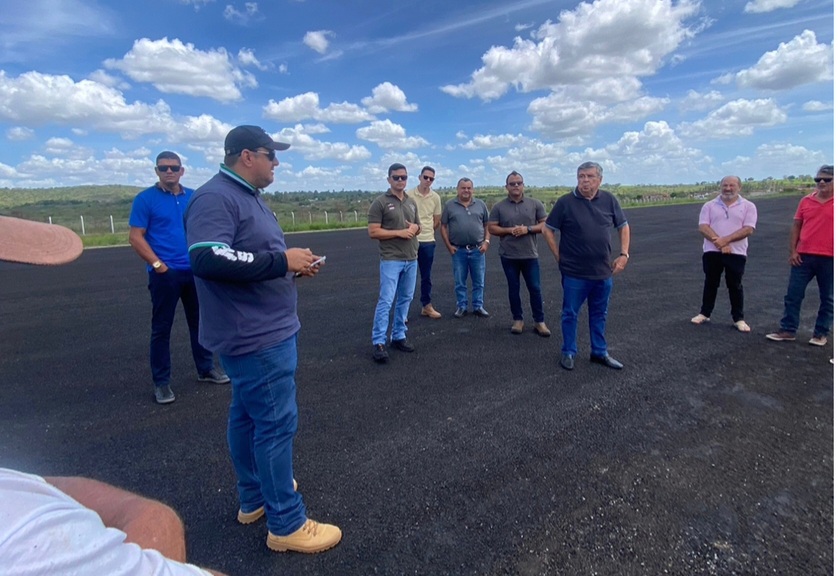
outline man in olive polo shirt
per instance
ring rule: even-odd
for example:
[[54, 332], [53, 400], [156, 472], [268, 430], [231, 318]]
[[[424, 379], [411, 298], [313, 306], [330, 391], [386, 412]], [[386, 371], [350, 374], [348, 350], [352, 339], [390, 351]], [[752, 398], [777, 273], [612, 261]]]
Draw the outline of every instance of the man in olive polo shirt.
[[368, 215], [368, 231], [370, 238], [379, 241], [380, 259], [380, 292], [375, 311], [372, 334], [373, 358], [377, 363], [386, 363], [389, 358], [386, 346], [390, 312], [395, 302], [390, 343], [393, 348], [405, 352], [413, 352], [415, 347], [406, 340], [406, 323], [407, 315], [414, 293], [417, 269], [418, 235], [420, 229], [418, 209], [414, 200], [408, 197], [405, 191], [407, 183], [407, 171], [404, 165], [396, 163], [388, 167], [388, 191], [375, 199], [371, 204]]

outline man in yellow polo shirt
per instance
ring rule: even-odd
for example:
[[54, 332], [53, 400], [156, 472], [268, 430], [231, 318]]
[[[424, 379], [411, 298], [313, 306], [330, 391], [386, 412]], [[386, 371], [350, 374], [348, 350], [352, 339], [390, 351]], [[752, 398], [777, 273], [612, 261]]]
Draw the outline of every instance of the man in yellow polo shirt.
[[435, 310], [431, 302], [431, 292], [432, 286], [431, 275], [435, 249], [435, 232], [440, 226], [442, 209], [440, 195], [432, 190], [431, 186], [435, 178], [435, 169], [429, 166], [423, 167], [419, 176], [419, 185], [407, 192], [408, 196], [414, 200], [418, 208], [421, 230], [418, 236], [419, 245], [418, 252], [418, 266], [421, 278], [420, 282], [422, 311], [421, 315], [434, 319], [441, 319], [441, 314]]

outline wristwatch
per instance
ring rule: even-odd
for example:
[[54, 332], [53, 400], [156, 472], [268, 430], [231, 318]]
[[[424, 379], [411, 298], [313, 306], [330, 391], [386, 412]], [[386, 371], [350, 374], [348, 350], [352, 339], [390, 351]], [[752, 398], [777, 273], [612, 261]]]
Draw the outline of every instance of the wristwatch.
[[527, 233], [530, 234], [532, 233], [532, 228], [531, 226], [527, 226]]
[[159, 260], [157, 260], [151, 264], [152, 268], [155, 270], [157, 270], [162, 267], [163, 263]]
[[628, 261], [629, 257], [629, 255], [630, 254], [621, 252], [620, 255], [621, 256], [625, 257]]

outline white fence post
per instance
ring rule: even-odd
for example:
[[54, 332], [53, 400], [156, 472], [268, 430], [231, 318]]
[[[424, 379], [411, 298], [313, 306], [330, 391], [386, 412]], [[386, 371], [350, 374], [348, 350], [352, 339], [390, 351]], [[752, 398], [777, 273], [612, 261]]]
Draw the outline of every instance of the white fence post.
[[114, 234], [115, 232], [113, 216], [111, 214], [110, 217], [110, 222], [111, 234]]
[[292, 227], [296, 227], [295, 213], [293, 212], [291, 212], [292, 223]]
[[81, 225], [81, 231], [82, 235], [85, 235], [85, 230], [84, 219], [83, 214], [81, 217], [80, 215]]
[[328, 219], [328, 213], [329, 212], [325, 211], [324, 212], [326, 224], [327, 226], [329, 222]]

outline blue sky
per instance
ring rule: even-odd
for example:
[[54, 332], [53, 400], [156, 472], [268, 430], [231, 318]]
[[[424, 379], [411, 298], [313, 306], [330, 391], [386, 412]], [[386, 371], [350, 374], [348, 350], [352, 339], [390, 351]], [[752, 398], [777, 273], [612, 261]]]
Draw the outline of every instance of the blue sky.
[[85, 184], [148, 185], [154, 181], [153, 164], [157, 152], [168, 148], [182, 155], [186, 169], [183, 184], [197, 187], [218, 170], [225, 133], [238, 124], [256, 124], [293, 146], [281, 156], [270, 191], [386, 189], [386, 167], [393, 162], [404, 162], [412, 178], [425, 163], [437, 168], [438, 186], [451, 186], [466, 175], [478, 186], [501, 184], [510, 170], [522, 172], [528, 185], [572, 185], [577, 164], [589, 159], [603, 164], [606, 183], [665, 184], [716, 181], [728, 174], [757, 178], [810, 174], [834, 155], [834, 9], [832, 0], [593, 0], [489, 0], [485, 1], [283, 0], [245, 2], [222, 0], [34, 0], [7, 4], [0, 13], [0, 187], [45, 187]]

